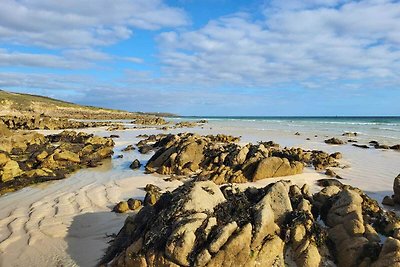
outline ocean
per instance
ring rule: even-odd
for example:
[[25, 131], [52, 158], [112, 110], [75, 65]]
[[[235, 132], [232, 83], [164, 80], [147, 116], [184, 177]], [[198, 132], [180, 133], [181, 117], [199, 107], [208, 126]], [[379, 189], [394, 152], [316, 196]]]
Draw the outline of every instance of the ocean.
[[[176, 118], [173, 120], [197, 120], [204, 119], [209, 121], [209, 125], [214, 125], [226, 129], [229, 133], [229, 128], [236, 129], [244, 129], [248, 131], [269, 132], [280, 132], [283, 134], [293, 134], [297, 132], [310, 138], [316, 135], [340, 137], [344, 132], [356, 132], [358, 142], [368, 142], [374, 140], [390, 145], [396, 144], [400, 143], [400, 116], [370, 117], [243, 117], [206, 117], [195, 116], [187, 117], [185, 116]], [[344, 139], [349, 138], [343, 136]]]

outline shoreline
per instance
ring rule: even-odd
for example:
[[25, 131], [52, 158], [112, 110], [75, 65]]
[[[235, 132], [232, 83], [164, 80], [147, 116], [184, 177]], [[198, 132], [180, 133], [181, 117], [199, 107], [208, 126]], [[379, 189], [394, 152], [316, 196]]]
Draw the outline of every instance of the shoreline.
[[[133, 152], [124, 153], [124, 159], [113, 159], [94, 169], [81, 170], [62, 180], [24, 189], [1, 197], [0, 206], [0, 222], [1, 236], [9, 237], [0, 241], [0, 266], [12, 266], [29, 262], [33, 265], [55, 265], [60, 263], [66, 266], [93, 266], [103, 254], [109, 240], [106, 235], [115, 234], [122, 226], [126, 217], [130, 214], [116, 214], [111, 211], [113, 205], [130, 197], [143, 199], [145, 193], [141, 188], [150, 182], [166, 190], [171, 190], [182, 183], [178, 181], [165, 182], [162, 176], [143, 173], [143, 168], [134, 171], [128, 168], [130, 162], [137, 158], [144, 163], [151, 155], [143, 155], [134, 150]], [[234, 125], [228, 128], [211, 122], [202, 129], [201, 127], [174, 129], [167, 131], [172, 133], [185, 132], [195, 132], [201, 134], [225, 133], [237, 136], [242, 134], [242, 143], [273, 140], [283, 146], [294, 146], [309, 149], [318, 149], [333, 153], [339, 150], [343, 155], [342, 163], [350, 164], [351, 168], [334, 170], [344, 178], [343, 183], [359, 187], [380, 203], [384, 195], [391, 194], [393, 181], [399, 171], [400, 153], [396, 151], [364, 150], [348, 145], [340, 146], [323, 144], [323, 135], [312, 141], [305, 140], [306, 136], [294, 136], [293, 133], [267, 134], [238, 128], [233, 132]], [[140, 140], [135, 137], [140, 134], [164, 133], [163, 131], [152, 129], [130, 129], [122, 131], [105, 131], [105, 128], [82, 129], [83, 132], [92, 132], [102, 137], [117, 133], [121, 137], [115, 140], [115, 156], [127, 145], [135, 144]], [[300, 184], [305, 182], [310, 184], [313, 191], [319, 188], [313, 181], [327, 176], [305, 168], [302, 174], [273, 179], [266, 179], [240, 186], [254, 185], [260, 187], [280, 179], [289, 179]], [[60, 131], [39, 131], [48, 134]], [[81, 252], [90, 247], [89, 252]], [[18, 208], [13, 204], [18, 202]], [[393, 208], [397, 213], [399, 209]]]

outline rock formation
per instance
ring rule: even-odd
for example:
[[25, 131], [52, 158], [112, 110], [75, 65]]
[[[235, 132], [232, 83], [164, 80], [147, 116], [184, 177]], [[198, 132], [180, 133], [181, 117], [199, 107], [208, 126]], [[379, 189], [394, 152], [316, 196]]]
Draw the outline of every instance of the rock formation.
[[135, 124], [146, 125], [164, 125], [169, 123], [164, 119], [160, 117], [152, 116], [137, 116], [131, 123]]
[[321, 151], [305, 151], [299, 148], [281, 148], [276, 144], [272, 142], [265, 142], [254, 145], [250, 144], [243, 146], [236, 144], [239, 138], [224, 135], [208, 136], [202, 136], [194, 134], [179, 134], [177, 135], [162, 135], [160, 138], [151, 136], [147, 140], [143, 140], [138, 143], [139, 149], [145, 147], [157, 150], [155, 154], [148, 162], [146, 166], [147, 172], [156, 172], [160, 174], [169, 175], [173, 174], [180, 175], [187, 175], [196, 174], [201, 180], [212, 180], [218, 184], [228, 183], [230, 182], [239, 183], [267, 178], [291, 175], [302, 173], [304, 165], [313, 165], [316, 169], [320, 170], [330, 166], [334, 167], [339, 165], [335, 158], [340, 158], [340, 154], [334, 154], [330, 155]]
[[102, 159], [109, 158], [113, 153], [113, 149], [114, 143], [112, 139], [99, 137], [84, 133], [77, 133], [73, 131], [64, 131], [59, 134], [45, 136], [41, 134], [32, 132], [15, 132], [11, 135], [0, 137], [0, 194], [20, 188], [30, 184], [51, 180], [64, 178], [66, 174], [70, 173], [80, 168], [97, 166]]
[[61, 118], [53, 118], [45, 116], [33, 116], [29, 117], [25, 116], [7, 116], [3, 117], [0, 117], [0, 121], [6, 125], [10, 130], [45, 130], [68, 129], [75, 129], [96, 127], [109, 126], [113, 127], [114, 123], [110, 122], [78, 121]]
[[324, 141], [327, 144], [340, 145], [345, 144], [345, 142], [337, 138], [333, 138], [335, 137], [328, 139]]
[[[312, 196], [306, 184], [301, 188], [283, 180], [260, 189], [248, 188], [244, 191], [232, 186], [218, 187], [212, 180], [186, 183], [172, 192], [165, 192], [154, 205], [147, 205], [133, 218], [129, 217], [109, 248], [101, 263], [110, 266], [176, 266], [285, 266], [289, 263], [294, 266], [331, 266], [334, 261], [339, 267], [356, 266], [397, 266], [400, 262], [400, 241], [398, 235], [400, 224], [398, 218], [393, 214], [384, 212], [378, 204], [358, 189], [347, 186], [329, 186]], [[381, 238], [378, 233], [388, 237], [381, 247]]]

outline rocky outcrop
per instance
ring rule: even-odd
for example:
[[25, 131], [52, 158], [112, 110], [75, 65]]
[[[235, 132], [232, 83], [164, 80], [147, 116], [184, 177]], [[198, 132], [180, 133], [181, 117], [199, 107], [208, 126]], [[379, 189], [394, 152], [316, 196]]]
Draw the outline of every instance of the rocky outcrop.
[[184, 121], [175, 123], [175, 124], [172, 128], [176, 129], [179, 128], [191, 128], [204, 125], [204, 124], [208, 122], [205, 120], [202, 120], [198, 121]]
[[99, 137], [84, 133], [77, 133], [73, 131], [63, 131], [63, 133], [45, 136], [41, 134], [30, 132], [15, 132], [10, 136], [0, 136], [0, 194], [18, 189], [31, 184], [52, 180], [65, 178], [67, 174], [84, 167], [95, 167], [104, 159], [112, 156], [114, 143], [111, 139]]
[[395, 204], [399, 204], [400, 206], [400, 174], [394, 179], [393, 186], [393, 190], [394, 194], [391, 196], [385, 196], [385, 197], [382, 202], [382, 204], [390, 206], [394, 206]]
[[150, 144], [145, 139], [138, 143], [139, 148], [149, 146], [157, 151], [148, 162], [146, 166], [146, 171], [151, 173], [154, 172], [165, 175], [189, 175], [196, 174], [200, 180], [212, 180], [218, 184], [229, 183], [240, 183], [250, 181], [254, 181], [267, 178], [285, 176], [298, 174], [302, 172], [305, 165], [312, 165], [318, 170], [323, 169], [329, 166], [338, 166], [339, 164], [336, 160], [337, 154], [330, 155], [321, 151], [305, 151], [299, 148], [281, 148], [276, 144], [272, 142], [264, 142], [256, 145], [250, 144], [243, 146], [236, 144], [239, 138], [224, 135], [208, 136], [202, 136], [194, 134], [180, 134], [176, 135], [164, 135], [160, 138], [152, 137], [151, 140], [156, 140]]
[[53, 118], [45, 116], [33, 116], [29, 117], [23, 116], [16, 116], [12, 117], [8, 116], [6, 117], [0, 117], [0, 121], [10, 129], [13, 130], [46, 130], [69, 129], [75, 129], [95, 127], [99, 127], [111, 125], [115, 124], [111, 122], [95, 122], [71, 120], [66, 119], [62, 118]]
[[[221, 187], [210, 181], [200, 181], [186, 183], [172, 192], [165, 192], [153, 206], [149, 205], [142, 208], [135, 218], [129, 217], [109, 248], [101, 263], [110, 266], [214, 266], [285, 266], [290, 262], [294, 266], [332, 266], [332, 261], [339, 266], [396, 266], [400, 260], [398, 233], [400, 227], [398, 218], [393, 214], [384, 212], [378, 204], [358, 189], [347, 186], [327, 186], [315, 195], [311, 195], [306, 185], [301, 188], [283, 181], [278, 182], [259, 189], [251, 188], [240, 190], [233, 185]], [[382, 237], [377, 233], [388, 236], [383, 246], [379, 245]]]
[[110, 125], [106, 130], [109, 131], [120, 131], [128, 129], [127, 127], [126, 127], [122, 124], [114, 124]]
[[160, 117], [152, 116], [139, 116], [135, 118], [131, 123], [135, 124], [144, 125], [164, 125], [169, 123], [164, 119]]
[[345, 142], [337, 138], [333, 138], [335, 137], [328, 139], [324, 141], [327, 144], [340, 145], [345, 144]]

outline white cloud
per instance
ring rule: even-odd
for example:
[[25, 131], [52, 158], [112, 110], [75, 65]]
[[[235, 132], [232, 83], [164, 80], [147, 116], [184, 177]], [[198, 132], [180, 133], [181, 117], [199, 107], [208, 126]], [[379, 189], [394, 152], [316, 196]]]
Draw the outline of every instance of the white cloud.
[[97, 50], [89, 49], [80, 49], [66, 50], [61, 52], [60, 55], [40, 53], [28, 53], [9, 50], [0, 48], [0, 67], [25, 67], [48, 68], [62, 69], [67, 70], [96, 68], [101, 67], [96, 63], [102, 62], [121, 61], [125, 61], [137, 64], [143, 63], [143, 59], [135, 57], [124, 57], [108, 54]]
[[162, 0], [72, 0], [64, 1], [42, 0], [2, 0], [0, 11], [0, 41], [7, 43], [14, 43], [26, 45], [34, 45], [55, 48], [81, 48], [114, 44], [118, 41], [129, 38], [132, 34], [132, 29], [136, 28], [154, 30], [164, 27], [174, 27], [188, 24], [188, 19], [184, 11], [164, 4]]
[[143, 59], [135, 57], [120, 57], [121, 60], [123, 60], [134, 63], [138, 64], [143, 63]]
[[48, 68], [71, 69], [77, 69], [88, 68], [94, 65], [91, 62], [87, 61], [82, 58], [68, 58], [61, 56], [49, 54], [39, 54], [16, 52], [12, 52], [5, 49], [0, 49], [0, 66], [15, 67], [39, 67]]
[[400, 61], [400, 3], [382, 0], [350, 1], [319, 0], [321, 1], [284, 1], [274, 2], [268, 6], [263, 19], [254, 19], [248, 14], [238, 13], [212, 20], [202, 28], [191, 31], [174, 31], [162, 33], [159, 37], [160, 53], [165, 75], [175, 82], [198, 83], [214, 86], [223, 85], [270, 88], [276, 88], [283, 84], [310, 84], [314, 81], [320, 81], [323, 86], [341, 86], [346, 87], [346, 83], [354, 85], [370, 87], [371, 81], [380, 81], [382, 85], [399, 85]]

